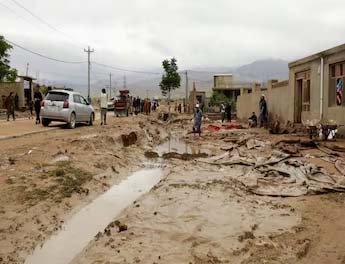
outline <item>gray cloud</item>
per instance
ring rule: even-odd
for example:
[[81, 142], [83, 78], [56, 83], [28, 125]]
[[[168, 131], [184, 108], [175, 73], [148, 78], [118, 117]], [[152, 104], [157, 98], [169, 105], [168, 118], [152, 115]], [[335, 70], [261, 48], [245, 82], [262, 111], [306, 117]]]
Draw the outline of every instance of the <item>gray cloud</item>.
[[[345, 18], [342, 13], [345, 8], [345, 0], [241, 0], [177, 0], [168, 2], [159, 0], [130, 0], [126, 1], [102, 0], [98, 1], [84, 0], [54, 0], [50, 1], [36, 0], [18, 0], [36, 14], [73, 38], [72, 42], [62, 35], [47, 28], [9, 0], [2, 0], [2, 3], [9, 7], [26, 20], [19, 18], [0, 5], [0, 33], [19, 44], [47, 55], [67, 60], [86, 60], [86, 55], [83, 51], [83, 44], [89, 43], [96, 50], [92, 55], [93, 59], [105, 63], [140, 70], [160, 69], [161, 61], [166, 57], [175, 56], [179, 62], [180, 68], [215, 66], [232, 66], [247, 63], [264, 58], [279, 58], [291, 60], [343, 43]], [[42, 76], [47, 72], [46, 77], [62, 81], [71, 79], [85, 86], [85, 65], [75, 66], [56, 64], [23, 52], [15, 48], [12, 54], [12, 64], [22, 72], [25, 68], [25, 64], [29, 61], [33, 71], [40, 71]], [[94, 80], [105, 78], [110, 69], [95, 67]], [[118, 79], [124, 74], [117, 71]]]

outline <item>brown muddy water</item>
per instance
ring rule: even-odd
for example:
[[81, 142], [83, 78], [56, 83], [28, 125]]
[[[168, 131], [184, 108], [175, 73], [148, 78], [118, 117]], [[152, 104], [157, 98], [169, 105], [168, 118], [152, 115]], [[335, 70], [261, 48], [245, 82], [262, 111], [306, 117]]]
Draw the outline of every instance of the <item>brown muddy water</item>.
[[200, 154], [202, 153], [211, 154], [210, 150], [200, 146], [187, 143], [185, 140], [177, 136], [173, 135], [171, 135], [165, 142], [158, 146], [154, 149], [159, 155], [165, 154], [166, 153], [175, 152], [179, 154]]
[[149, 164], [148, 168], [143, 169], [134, 173], [129, 177], [118, 185], [114, 186], [108, 191], [96, 199], [73, 216], [63, 227], [61, 232], [53, 236], [41, 247], [37, 247], [32, 255], [27, 258], [25, 264], [37, 264], [41, 263], [58, 264], [65, 264], [70, 262], [95, 236], [99, 231], [103, 231], [106, 226], [116, 218], [120, 213], [124, 209], [159, 182], [163, 174], [162, 169], [159, 164]]

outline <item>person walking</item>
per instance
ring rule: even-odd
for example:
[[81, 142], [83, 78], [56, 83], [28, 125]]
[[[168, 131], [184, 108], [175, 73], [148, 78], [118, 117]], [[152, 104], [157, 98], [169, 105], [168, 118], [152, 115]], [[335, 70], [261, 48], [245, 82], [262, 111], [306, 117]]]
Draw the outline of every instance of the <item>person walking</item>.
[[18, 110], [19, 110], [19, 97], [17, 93], [16, 92], [14, 99], [15, 97], [15, 109]]
[[40, 124], [41, 123], [40, 118], [41, 103], [43, 99], [41, 92], [39, 90], [39, 86], [37, 86], [37, 89], [35, 93], [34, 94], [34, 105], [36, 116], [36, 124]]
[[7, 110], [7, 120], [8, 122], [11, 115], [13, 119], [14, 122], [15, 120], [15, 97], [14, 97], [12, 92], [10, 92], [10, 93], [6, 101], [8, 102], [6, 102]]
[[107, 97], [106, 90], [104, 87], [102, 90], [100, 102], [101, 112], [101, 126], [104, 125], [108, 125], [106, 124], [107, 108], [107, 102], [108, 98]]
[[264, 95], [262, 95], [259, 103], [260, 115], [260, 127], [264, 126], [265, 127], [267, 126], [268, 118], [267, 103]]
[[225, 109], [227, 120], [230, 124], [231, 122], [231, 104], [229, 103], [228, 102]]
[[201, 131], [202, 119], [203, 114], [200, 108], [199, 104], [196, 104], [196, 107], [194, 117], [194, 123], [193, 132], [195, 133], [199, 133], [199, 137], [201, 135]]
[[222, 118], [222, 123], [224, 123], [225, 119], [225, 107], [223, 103], [221, 103], [220, 108], [220, 110]]

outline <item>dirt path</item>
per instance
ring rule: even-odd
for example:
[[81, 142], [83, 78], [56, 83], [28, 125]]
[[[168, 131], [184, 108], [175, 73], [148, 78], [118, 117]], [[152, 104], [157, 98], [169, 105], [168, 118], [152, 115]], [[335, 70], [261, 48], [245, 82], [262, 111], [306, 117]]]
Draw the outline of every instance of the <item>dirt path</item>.
[[[186, 134], [190, 126], [190, 118], [182, 118], [170, 124], [169, 128], [171, 140], [154, 149], [167, 136], [167, 125], [153, 118], [140, 116], [113, 120], [108, 127], [80, 127], [75, 130], [58, 129], [38, 135], [32, 135], [16, 139], [2, 141], [0, 164], [0, 215], [0, 263], [22, 263], [34, 249], [55, 234], [59, 234], [62, 226], [78, 212], [97, 197], [119, 183], [133, 172], [142, 168], [145, 161], [145, 152], [154, 150], [164, 157], [164, 177], [158, 184], [110, 221], [108, 227], [100, 233], [73, 259], [72, 263], [241, 263], [300, 263], [304, 264], [325, 263], [345, 264], [345, 233], [344, 216], [345, 193], [333, 193], [285, 198], [254, 194], [270, 186], [269, 192], [287, 191], [274, 185], [272, 181], [296, 188], [304, 188], [304, 182], [300, 186], [288, 178], [290, 168], [307, 165], [318, 178], [308, 190], [324, 191], [321, 187], [330, 181], [317, 166], [322, 166], [337, 179], [342, 179], [330, 162], [325, 160], [321, 151], [316, 149], [300, 149], [300, 156], [289, 157], [286, 163], [280, 151], [276, 156], [272, 155], [272, 143], [281, 140], [285, 136], [272, 136], [261, 130], [241, 130], [204, 133], [202, 137]], [[253, 176], [260, 172], [257, 166], [261, 162], [271, 162], [278, 158], [285, 169], [270, 167], [266, 176], [257, 180], [262, 189], [252, 189]], [[135, 131], [139, 139], [137, 143], [127, 148], [123, 147], [121, 135]], [[155, 157], [153, 152], [146, 156]]]
[[[150, 123], [146, 117], [141, 116], [130, 118], [110, 118], [110, 124], [105, 127], [96, 126], [92, 127], [81, 126], [74, 130], [59, 129], [35, 135], [1, 141], [0, 158], [0, 190], [1, 194], [0, 201], [0, 263], [23, 263], [26, 256], [34, 250], [36, 246], [58, 231], [66, 220], [83, 206], [108, 189], [141, 167], [146, 149], [150, 149], [166, 135], [162, 129], [158, 127], [157, 123]], [[137, 134], [138, 140], [134, 145], [124, 148], [120, 135], [132, 132]]]

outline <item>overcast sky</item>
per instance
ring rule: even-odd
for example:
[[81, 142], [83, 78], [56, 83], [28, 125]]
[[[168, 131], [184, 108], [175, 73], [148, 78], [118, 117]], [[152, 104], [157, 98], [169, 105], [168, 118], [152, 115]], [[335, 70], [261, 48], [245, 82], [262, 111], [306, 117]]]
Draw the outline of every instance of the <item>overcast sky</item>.
[[[145, 70], [160, 69], [162, 59], [176, 56], [181, 70], [196, 67], [223, 66], [234, 66], [249, 63], [259, 59], [274, 58], [293, 60], [343, 43], [345, 39], [345, 0], [182, 0], [165, 1], [161, 0], [91, 0], [15, 0], [65, 34], [61, 34], [51, 29], [33, 17], [14, 3], [14, 0], [0, 0], [0, 33], [10, 40], [38, 52], [56, 58], [75, 61], [87, 60], [82, 48], [89, 45], [96, 50], [92, 55], [93, 60], [104, 63], [132, 69]], [[74, 80], [86, 77], [85, 65], [66, 65], [48, 61], [29, 54], [16, 48], [12, 53], [12, 65], [18, 68], [24, 74], [26, 62], [30, 62], [30, 72], [33, 76], [39, 70], [41, 78], [49, 78], [53, 74], [55, 78]], [[94, 66], [93, 81], [104, 79], [110, 70]], [[116, 78], [120, 79], [120, 72]]]

